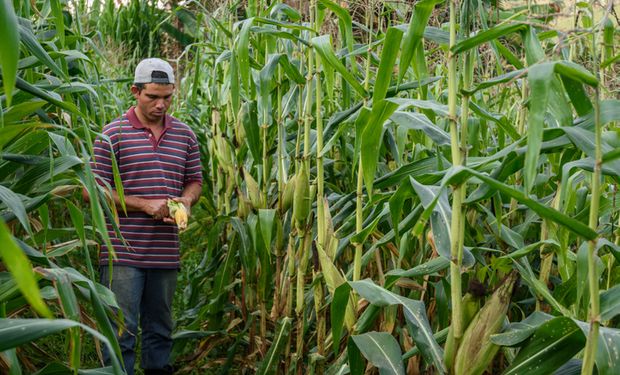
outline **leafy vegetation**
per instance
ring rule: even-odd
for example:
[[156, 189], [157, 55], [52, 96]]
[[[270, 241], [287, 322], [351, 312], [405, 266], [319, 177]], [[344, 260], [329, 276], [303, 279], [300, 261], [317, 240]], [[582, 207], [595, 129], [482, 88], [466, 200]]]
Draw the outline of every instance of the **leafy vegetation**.
[[[577, 3], [570, 7], [473, 1], [420, 0], [414, 4], [385, 2], [351, 3], [317, 0], [299, 8], [279, 2], [169, 2], [162, 8], [154, 1], [100, 2], [47, 0], [18, 2], [0, 0], [0, 62], [2, 69], [0, 108], [0, 258], [0, 369], [11, 374], [73, 372], [122, 373], [119, 349], [110, 321], [116, 319], [114, 295], [99, 283], [94, 261], [99, 246], [109, 246], [104, 219], [118, 214], [88, 168], [92, 140], [104, 125], [131, 105], [128, 87], [134, 62], [145, 56], [167, 56], [177, 70], [178, 81], [173, 114], [193, 127], [200, 141], [205, 182], [203, 194], [183, 234], [183, 270], [175, 307], [177, 325], [173, 355], [179, 373], [374, 373], [483, 374], [620, 373], [618, 316], [619, 312], [620, 213], [617, 196], [620, 168], [618, 52], [618, 19], [612, 2]], [[99, 358], [102, 344], [114, 352], [112, 366], [104, 368]], [[82, 188], [93, 197], [89, 205], [81, 201]]]

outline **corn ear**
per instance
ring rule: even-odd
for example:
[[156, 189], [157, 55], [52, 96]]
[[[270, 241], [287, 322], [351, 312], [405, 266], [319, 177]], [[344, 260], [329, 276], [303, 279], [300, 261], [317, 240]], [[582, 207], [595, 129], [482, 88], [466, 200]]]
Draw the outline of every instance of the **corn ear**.
[[[468, 326], [476, 314], [480, 310], [478, 299], [470, 293], [467, 293], [463, 296], [461, 305], [462, 307], [462, 317], [463, 327], [468, 327]], [[456, 353], [456, 342], [453, 338], [453, 333], [452, 326], [450, 326], [444, 352], [444, 362], [447, 368], [452, 368]], [[434, 247], [434, 243], [431, 230], [427, 236], [427, 238], [432, 244]]]
[[454, 375], [482, 375], [491, 363], [499, 348], [496, 344], [492, 343], [490, 339], [491, 335], [499, 332], [503, 326], [508, 308], [510, 304], [513, 288], [518, 276], [517, 272], [512, 272], [476, 315], [465, 331], [455, 358]]
[[282, 197], [282, 204], [281, 206], [284, 213], [292, 206], [295, 193], [297, 175], [293, 175], [286, 184], [284, 190]]
[[468, 326], [480, 309], [479, 301], [475, 296], [470, 293], [466, 293], [462, 299], [462, 312], [463, 317], [462, 321], [463, 323], [463, 327], [468, 327]]
[[301, 167], [297, 175], [293, 201], [293, 215], [296, 221], [298, 229], [304, 227], [311, 208], [311, 202], [309, 181], [309, 177], [306, 165], [306, 163], [302, 162]]
[[245, 218], [251, 211], [251, 203], [243, 192], [238, 189], [237, 188], [238, 203], [237, 212], [237, 216], [240, 218]]
[[183, 203], [168, 199], [167, 203], [170, 215], [174, 220], [179, 230], [182, 231], [187, 228], [188, 220], [188, 216], [186, 207]]
[[223, 138], [219, 133], [214, 136], [214, 146], [213, 151], [221, 167], [225, 170], [230, 174], [232, 174], [234, 165], [233, 164], [233, 152], [231, 147], [227, 140]]
[[264, 208], [264, 204], [259, 186], [257, 182], [250, 173], [244, 170], [243, 174], [245, 179], [248, 196], [253, 207], [257, 209]]
[[234, 130], [235, 140], [237, 145], [242, 145], [246, 143], [246, 136], [245, 129], [243, 126], [242, 122], [243, 120], [242, 111], [241, 109], [239, 113], [237, 116], [237, 120], [235, 124]]

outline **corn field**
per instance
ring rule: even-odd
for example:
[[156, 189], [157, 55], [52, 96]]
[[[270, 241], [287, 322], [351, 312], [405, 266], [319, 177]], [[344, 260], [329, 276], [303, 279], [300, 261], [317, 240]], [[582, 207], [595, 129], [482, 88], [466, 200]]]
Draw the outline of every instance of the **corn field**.
[[[620, 374], [620, 80], [620, 4], [610, 0], [584, 2], [456, 0], [383, 1], [294, 1], [0, 0], [0, 374], [124, 374], [119, 345], [111, 321], [123, 325], [114, 294], [98, 282], [97, 252], [111, 245], [105, 221], [120, 215], [89, 167], [93, 141], [105, 125], [133, 104], [129, 89], [134, 66], [142, 57], [161, 56], [171, 62], [178, 76], [171, 113], [191, 126], [200, 141], [204, 178], [203, 193], [182, 236], [182, 264], [175, 302], [174, 363], [178, 374]], [[113, 353], [111, 366], [103, 366], [102, 347]], [[83, 202], [82, 189], [89, 193], [91, 202]]]

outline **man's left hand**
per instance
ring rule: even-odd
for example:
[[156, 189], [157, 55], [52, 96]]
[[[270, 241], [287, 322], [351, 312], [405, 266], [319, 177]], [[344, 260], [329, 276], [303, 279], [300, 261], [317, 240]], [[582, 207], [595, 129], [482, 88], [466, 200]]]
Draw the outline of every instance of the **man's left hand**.
[[[187, 197], [176, 197], [171, 199], [174, 201], [179, 202], [183, 204], [185, 206], [187, 213], [188, 219], [191, 215], [191, 202], [192, 204], [191, 198]], [[162, 220], [166, 223], [172, 224], [176, 224], [173, 218], [169, 217], [166, 217]]]

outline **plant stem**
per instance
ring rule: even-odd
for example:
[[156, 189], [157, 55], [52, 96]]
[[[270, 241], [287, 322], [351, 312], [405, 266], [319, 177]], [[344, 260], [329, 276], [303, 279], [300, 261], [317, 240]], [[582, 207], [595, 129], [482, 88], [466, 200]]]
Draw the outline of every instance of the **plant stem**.
[[[446, 354], [446, 361], [449, 368], [453, 362], [453, 358], [463, 333], [461, 305], [462, 293], [461, 277], [462, 255], [462, 249], [459, 245], [461, 228], [463, 195], [461, 190], [463, 186], [459, 185], [454, 187], [452, 206], [452, 213], [450, 230], [451, 236], [450, 288], [451, 292], [452, 316], [451, 328], [453, 334], [446, 346], [451, 348], [450, 352]], [[456, 55], [450, 50], [448, 54], [448, 104], [450, 128], [452, 165], [456, 166], [462, 165], [457, 119], [457, 92]], [[451, 0], [449, 5], [450, 9], [450, 48], [456, 44], [456, 0]]]
[[[588, 248], [588, 276], [590, 300], [590, 309], [589, 314], [590, 328], [584, 353], [581, 375], [592, 375], [596, 356], [599, 332], [600, 320], [600, 307], [599, 284], [596, 268], [596, 254], [598, 238], [589, 241]], [[594, 169], [592, 175], [591, 205], [589, 219], [589, 227], [596, 231], [598, 227], [598, 220], [600, 200], [600, 195], [602, 155], [602, 146], [601, 139], [602, 133], [600, 117], [600, 90], [598, 85], [595, 89], [594, 108], [595, 136], [595, 152]], [[599, 78], [599, 60], [596, 51], [596, 39], [597, 29], [592, 31], [592, 51], [594, 71], [597, 78]]]
[[[361, 233], [363, 229], [363, 173], [361, 155], [355, 155], [358, 159], [357, 181], [356, 188], [356, 233]], [[370, 46], [372, 42], [373, 7], [374, 1], [370, 0], [368, 8], [366, 10], [366, 18], [368, 33], [368, 49], [366, 63], [366, 74], [364, 84], [366, 91], [368, 91], [370, 80], [370, 69], [371, 51]], [[353, 281], [359, 280], [361, 276], [361, 272], [363, 247], [363, 243], [356, 243], [355, 246], [354, 260]], [[364, 105], [367, 105], [368, 98], [364, 98]]]

